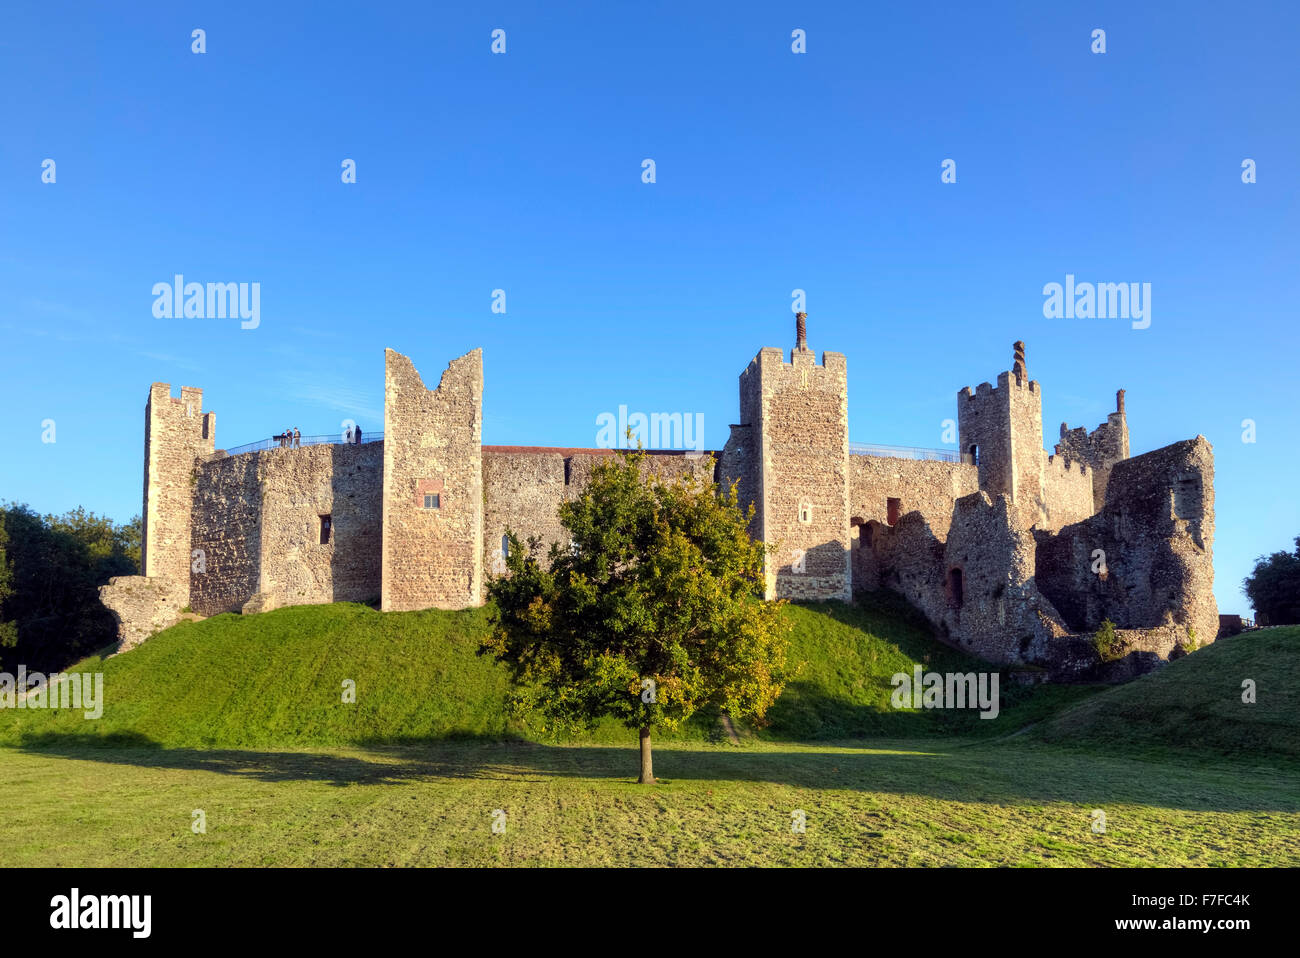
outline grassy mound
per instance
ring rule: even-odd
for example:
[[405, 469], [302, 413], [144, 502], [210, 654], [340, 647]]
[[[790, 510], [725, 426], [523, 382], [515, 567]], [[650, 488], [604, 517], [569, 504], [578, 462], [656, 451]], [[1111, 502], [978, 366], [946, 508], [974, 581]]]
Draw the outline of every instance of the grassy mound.
[[[75, 671], [104, 671], [106, 705], [101, 719], [88, 722], [78, 710], [0, 710], [0, 745], [55, 743], [154, 744], [170, 748], [243, 748], [379, 744], [462, 737], [498, 738], [522, 734], [506, 717], [509, 676], [503, 667], [475, 653], [490, 621], [487, 609], [381, 613], [362, 604], [290, 607], [254, 616], [223, 615], [170, 628], [124, 656], [85, 659]], [[988, 667], [932, 640], [923, 620], [898, 597], [882, 592], [856, 605], [825, 603], [789, 606], [791, 661], [802, 666], [757, 735], [778, 740], [1006, 734], [1090, 693], [1090, 689], [1016, 686], [1003, 679], [1000, 688], [1001, 712], [997, 720], [980, 720], [976, 710], [895, 710], [890, 706], [891, 677], [920, 663], [926, 671], [988, 671]], [[715, 715], [701, 714], [680, 732], [660, 739], [717, 740], [722, 734]], [[610, 721], [583, 738], [592, 742], [633, 743], [633, 733]], [[355, 704], [343, 702], [344, 682], [355, 682]]]
[[[1097, 750], [1139, 752], [1175, 751], [1205, 755], [1258, 758], [1300, 758], [1300, 630], [1300, 625], [1254, 631], [1222, 639], [1129, 684], [1110, 689], [1079, 704], [1031, 731], [1030, 737], [1043, 741]], [[1244, 681], [1255, 682], [1255, 704], [1242, 702]]]

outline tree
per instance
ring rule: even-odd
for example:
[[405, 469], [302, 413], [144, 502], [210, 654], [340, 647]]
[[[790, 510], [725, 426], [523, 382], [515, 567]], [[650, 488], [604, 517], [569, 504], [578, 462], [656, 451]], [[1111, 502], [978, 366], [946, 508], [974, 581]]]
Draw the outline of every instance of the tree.
[[[14, 647], [17, 642], [17, 623], [5, 620], [5, 603], [13, 595], [13, 578], [12, 565], [6, 553], [7, 535], [4, 524], [0, 521], [0, 662], [5, 660], [5, 649]], [[4, 513], [0, 512], [0, 520]]]
[[488, 593], [495, 606], [493, 631], [480, 650], [509, 665], [516, 681], [513, 710], [526, 723], [561, 731], [589, 728], [601, 717], [612, 716], [640, 734], [640, 783], [654, 784], [651, 730], [677, 728], [700, 708], [712, 707], [760, 722], [786, 682], [786, 625], [778, 602], [763, 602], [765, 546], [747, 534], [748, 517], [739, 510], [735, 485], [725, 490], [696, 477], [664, 479], [651, 476], [647, 456], [639, 450], [620, 454], [597, 466], [579, 497], [560, 506], [560, 520], [570, 539], [569, 549], [552, 542], [546, 562], [540, 561], [541, 541], [531, 537], [526, 550], [508, 530], [507, 573], [489, 581]]
[[77, 508], [61, 516], [40, 516], [24, 505], [0, 503], [0, 525], [3, 529], [4, 570], [0, 574], [0, 617], [9, 624], [0, 628], [0, 669], [11, 671], [21, 662], [33, 670], [50, 671], [59, 669], [115, 641], [118, 627], [111, 614], [99, 601], [98, 588], [114, 576], [135, 574], [138, 570], [139, 544], [139, 518], [126, 525], [116, 525], [112, 520]]
[[1295, 538], [1295, 553], [1280, 551], [1266, 557], [1258, 557], [1252, 574], [1243, 580], [1243, 590], [1255, 611], [1258, 625], [1271, 625], [1300, 623], [1300, 537]]

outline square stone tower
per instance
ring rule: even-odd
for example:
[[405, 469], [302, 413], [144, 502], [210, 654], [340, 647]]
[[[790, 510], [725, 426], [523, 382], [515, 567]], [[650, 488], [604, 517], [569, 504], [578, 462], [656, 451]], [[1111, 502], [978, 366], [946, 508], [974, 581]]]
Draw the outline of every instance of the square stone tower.
[[1042, 433], [1042, 399], [1039, 384], [1027, 377], [1024, 358], [1024, 343], [1016, 342], [1013, 369], [998, 374], [996, 388], [986, 382], [979, 385], [974, 393], [967, 386], [958, 392], [958, 419], [959, 445], [964, 460], [978, 464], [979, 488], [995, 500], [998, 495], [1009, 495], [1018, 522], [1026, 529], [1046, 517], [1043, 473], [1045, 456]]
[[194, 488], [197, 480], [196, 458], [214, 453], [215, 431], [215, 413], [202, 411], [202, 389], [182, 386], [180, 398], [172, 397], [170, 383], [152, 383], [145, 411], [145, 463], [142, 516], [141, 571], [144, 576], [167, 580], [177, 588], [182, 607], [189, 603], [191, 558], [191, 520]]
[[390, 349], [385, 352], [385, 424], [383, 469], [381, 607], [386, 612], [434, 607], [457, 609], [481, 604], [483, 581], [482, 552], [484, 509], [481, 444], [483, 381], [481, 350], [475, 350], [448, 364], [437, 389], [429, 391], [409, 358]]
[[750, 436], [744, 489], [756, 506], [754, 535], [778, 549], [768, 555], [766, 598], [852, 600], [849, 516], [847, 388], [846, 358], [842, 353], [824, 352], [819, 366], [806, 341], [805, 314], [798, 314], [797, 339], [788, 364], [779, 348], [763, 348], [740, 377], [740, 427], [747, 427]]

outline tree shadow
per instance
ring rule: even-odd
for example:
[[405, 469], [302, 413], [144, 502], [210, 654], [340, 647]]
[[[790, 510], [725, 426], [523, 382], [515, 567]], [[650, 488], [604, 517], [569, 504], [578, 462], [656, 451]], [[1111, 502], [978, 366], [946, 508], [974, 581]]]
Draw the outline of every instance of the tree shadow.
[[[1004, 744], [973, 748], [917, 741], [793, 750], [659, 746], [654, 761], [663, 785], [703, 782], [747, 782], [836, 791], [870, 791], [967, 803], [1015, 805], [1067, 802], [1103, 807], [1124, 804], [1203, 812], [1300, 812], [1300, 769], [1289, 767], [1265, 769], [1236, 765], [1184, 765], [1112, 756], [1083, 755], [1040, 745]], [[637, 770], [636, 747], [549, 745], [523, 741], [485, 739], [360, 746], [328, 751], [262, 751], [223, 749], [162, 748], [143, 735], [123, 734], [112, 738], [40, 735], [23, 741], [21, 751], [77, 760], [154, 769], [199, 771], [269, 782], [322, 782], [332, 786], [387, 785], [444, 779], [491, 780], [521, 784], [569, 778], [594, 784], [633, 783]]]

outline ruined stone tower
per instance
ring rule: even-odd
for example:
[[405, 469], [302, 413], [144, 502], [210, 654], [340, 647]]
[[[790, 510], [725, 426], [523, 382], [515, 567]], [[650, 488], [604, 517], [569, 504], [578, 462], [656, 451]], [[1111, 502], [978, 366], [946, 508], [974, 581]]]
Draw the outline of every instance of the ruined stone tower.
[[481, 350], [477, 349], [451, 362], [436, 389], [428, 390], [410, 359], [392, 349], [385, 350], [384, 454], [383, 461], [381, 602], [383, 611], [476, 606], [482, 603], [484, 498], [481, 444], [483, 381]]
[[1129, 458], [1130, 450], [1125, 404], [1125, 390], [1119, 389], [1116, 395], [1116, 411], [1109, 414], [1106, 422], [1090, 433], [1083, 426], [1072, 430], [1063, 422], [1060, 428], [1060, 442], [1054, 447], [1056, 454], [1066, 460], [1084, 463], [1092, 470], [1094, 510], [1100, 511], [1106, 502], [1106, 490], [1114, 464]]
[[763, 348], [740, 376], [740, 424], [734, 427], [720, 464], [720, 474], [740, 481], [742, 505], [756, 504], [754, 535], [779, 547], [767, 562], [767, 597], [852, 599], [849, 515], [847, 393], [846, 356], [824, 351], [820, 366], [806, 343], [806, 315], [799, 313], [796, 325], [796, 344], [787, 363], [780, 348]]
[[182, 386], [180, 399], [170, 396], [170, 383], [152, 383], [145, 411], [145, 463], [142, 520], [141, 567], [143, 576], [173, 582], [184, 603], [188, 605], [191, 561], [191, 515], [196, 479], [196, 459], [214, 452], [215, 413], [202, 411], [202, 389]]
[[999, 373], [996, 388], [986, 382], [980, 384], [973, 395], [968, 386], [958, 392], [958, 419], [959, 445], [964, 459], [979, 466], [979, 488], [994, 497], [1002, 493], [1010, 497], [1015, 513], [1026, 528], [1040, 521], [1047, 515], [1044, 488], [1044, 454], [1042, 434], [1041, 393], [1038, 382], [1028, 379], [1024, 357], [1024, 343], [1016, 342], [1013, 370]]

